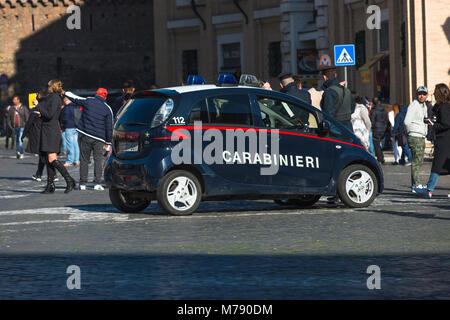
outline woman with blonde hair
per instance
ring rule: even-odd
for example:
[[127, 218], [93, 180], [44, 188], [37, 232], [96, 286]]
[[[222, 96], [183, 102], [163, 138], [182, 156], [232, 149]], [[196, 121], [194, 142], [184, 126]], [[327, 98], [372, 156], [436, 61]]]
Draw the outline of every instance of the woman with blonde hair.
[[59, 122], [59, 118], [63, 101], [61, 95], [63, 89], [61, 80], [51, 80], [48, 84], [48, 96], [39, 106], [37, 110], [42, 120], [40, 151], [46, 154], [47, 158], [48, 175], [47, 186], [43, 193], [46, 194], [50, 194], [55, 192], [54, 178], [57, 170], [59, 171], [64, 178], [67, 184], [65, 193], [71, 192], [75, 187], [75, 180], [70, 175], [62, 163], [58, 160], [57, 155], [60, 148], [61, 139], [62, 137]]

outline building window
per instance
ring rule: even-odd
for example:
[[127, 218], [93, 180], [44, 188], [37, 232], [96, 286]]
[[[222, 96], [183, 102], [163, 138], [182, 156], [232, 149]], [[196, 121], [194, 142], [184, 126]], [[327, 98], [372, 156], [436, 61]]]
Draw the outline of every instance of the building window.
[[197, 50], [186, 50], [182, 52], [182, 61], [183, 79], [185, 80], [187, 79], [189, 75], [198, 75], [198, 65], [197, 54]]
[[234, 34], [219, 35], [217, 38], [218, 65], [218, 70], [224, 72], [234, 72], [239, 71], [243, 69], [243, 37], [242, 33], [238, 33]]
[[378, 33], [378, 40], [379, 48], [379, 52], [384, 52], [389, 51], [389, 21], [382, 21], [381, 24], [381, 28]]
[[355, 37], [355, 41], [356, 61], [356, 68], [358, 69], [363, 66], [366, 62], [366, 34], [364, 30], [356, 33]]
[[240, 43], [229, 43], [227, 44], [222, 44], [221, 48], [223, 60], [222, 61], [222, 70], [225, 71], [233, 71], [241, 68], [241, 47]]
[[269, 45], [268, 52], [269, 74], [270, 77], [277, 77], [282, 71], [281, 46], [281, 42], [270, 42]]

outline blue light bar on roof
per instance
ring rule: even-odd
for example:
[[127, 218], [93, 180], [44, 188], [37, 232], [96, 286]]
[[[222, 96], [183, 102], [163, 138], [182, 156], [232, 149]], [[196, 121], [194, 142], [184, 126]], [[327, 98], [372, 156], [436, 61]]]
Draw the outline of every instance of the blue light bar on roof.
[[237, 85], [238, 83], [235, 77], [231, 74], [226, 74], [220, 73], [222, 74], [219, 74], [217, 83], [220, 85], [224, 84], [233, 85]]
[[188, 77], [187, 84], [190, 85], [202, 85], [206, 84], [205, 80], [200, 76], [196, 75], [189, 75]]

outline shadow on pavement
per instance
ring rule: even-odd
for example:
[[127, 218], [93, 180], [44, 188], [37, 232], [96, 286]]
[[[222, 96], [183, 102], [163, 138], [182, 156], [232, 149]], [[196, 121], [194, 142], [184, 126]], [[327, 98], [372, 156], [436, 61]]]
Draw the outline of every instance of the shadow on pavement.
[[[300, 255], [216, 255], [200, 254], [182, 255], [178, 254], [118, 255], [0, 255], [0, 299], [185, 299], [189, 300], [234, 299], [238, 300], [271, 299], [450, 299], [450, 254], [427, 255], [347, 256], [324, 255], [318, 256]], [[66, 283], [72, 273], [67, 274], [68, 267], [74, 265], [80, 268], [81, 290], [67, 290]], [[380, 268], [381, 290], [368, 290], [367, 285], [368, 279], [373, 273], [367, 273], [368, 267], [374, 265]]]
[[[409, 217], [421, 219], [425, 219], [442, 220], [450, 221], [450, 218], [442, 217], [440, 217], [435, 214], [426, 214], [407, 212], [400, 212], [384, 210], [376, 210], [377, 214], [379, 213], [392, 215], [397, 216], [405, 217]], [[364, 212], [373, 213], [373, 211], [367, 210], [359, 210]]]

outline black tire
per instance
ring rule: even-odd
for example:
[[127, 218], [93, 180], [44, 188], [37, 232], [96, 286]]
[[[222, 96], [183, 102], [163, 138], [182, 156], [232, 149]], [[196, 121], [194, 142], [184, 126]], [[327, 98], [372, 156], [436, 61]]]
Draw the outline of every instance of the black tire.
[[319, 201], [321, 197], [321, 195], [304, 195], [300, 198], [296, 199], [291, 199], [288, 201], [289, 203], [290, 204], [298, 207], [305, 208], [311, 207]]
[[[353, 208], [364, 208], [370, 206], [378, 195], [378, 181], [373, 171], [368, 166], [357, 164], [348, 167], [343, 170], [340, 175], [337, 188], [338, 194], [343, 203], [348, 207]], [[352, 184], [358, 192], [352, 191], [354, 190], [346, 185], [348, 181], [350, 186]], [[358, 186], [359, 182], [362, 184]]]
[[109, 188], [109, 196], [112, 203], [118, 210], [127, 213], [138, 213], [146, 209], [150, 205], [151, 201], [146, 199], [136, 200], [128, 198], [127, 192], [113, 188]]
[[[192, 213], [196, 211], [202, 199], [202, 190], [201, 185], [197, 177], [193, 174], [187, 171], [180, 170], [176, 170], [170, 172], [163, 177], [157, 190], [157, 197], [158, 203], [163, 210], [169, 215], [182, 216], [192, 215]], [[178, 192], [183, 198], [185, 194], [187, 196], [180, 201], [172, 199], [174, 204], [172, 205], [168, 195], [173, 192], [173, 193]], [[186, 185], [181, 187], [180, 191], [175, 191], [179, 186], [180, 180], [187, 179]], [[185, 199], [185, 203], [181, 202]]]

